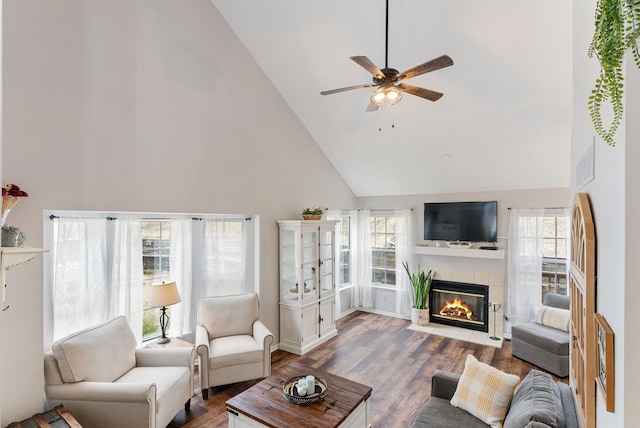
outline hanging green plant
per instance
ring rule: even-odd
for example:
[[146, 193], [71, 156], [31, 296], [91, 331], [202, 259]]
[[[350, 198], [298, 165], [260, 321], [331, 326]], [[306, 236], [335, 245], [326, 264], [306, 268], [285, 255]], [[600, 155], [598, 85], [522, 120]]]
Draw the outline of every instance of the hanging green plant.
[[[596, 132], [609, 146], [615, 146], [614, 138], [623, 117], [623, 88], [623, 63], [625, 52], [630, 48], [636, 64], [640, 69], [640, 56], [638, 52], [637, 40], [640, 35], [640, 0], [599, 0], [596, 7], [594, 35], [588, 51], [588, 57], [596, 56], [601, 65], [601, 69], [588, 103], [589, 111]], [[602, 114], [602, 105], [608, 100], [612, 106], [612, 118], [609, 125], [604, 124]]]

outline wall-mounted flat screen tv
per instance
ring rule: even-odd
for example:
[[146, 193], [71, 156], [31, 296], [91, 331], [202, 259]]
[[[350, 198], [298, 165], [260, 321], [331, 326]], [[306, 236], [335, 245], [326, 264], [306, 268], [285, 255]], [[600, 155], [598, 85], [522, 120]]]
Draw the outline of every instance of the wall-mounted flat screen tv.
[[473, 242], [497, 242], [497, 201], [488, 201], [484, 202], [462, 202], [424, 203], [424, 240], [458, 241]]

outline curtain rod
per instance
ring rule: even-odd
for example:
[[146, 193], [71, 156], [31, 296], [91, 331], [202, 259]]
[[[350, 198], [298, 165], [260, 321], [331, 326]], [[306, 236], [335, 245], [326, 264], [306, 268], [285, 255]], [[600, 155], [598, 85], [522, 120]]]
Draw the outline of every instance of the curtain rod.
[[[111, 221], [117, 220], [119, 218], [110, 216], [102, 217], [104, 216], [88, 217], [74, 217], [76, 216], [63, 217], [52, 214], [49, 217], [50, 220], [63, 219], [76, 219], [80, 220], [95, 219], [105, 219]], [[224, 217], [204, 218], [192, 217], [191, 220], [196, 221], [212, 220], [219, 221], [242, 219], [246, 221], [250, 221], [253, 219], [250, 217]], [[183, 217], [166, 218], [140, 217], [124, 217], [145, 221], [167, 221], [175, 219], [182, 219]]]
[[570, 207], [549, 207], [533, 208], [529, 207], [529, 208], [509, 207], [506, 209], [510, 210], [515, 209], [567, 209]]
[[53, 221], [53, 220], [60, 219], [76, 219], [81, 220], [94, 219], [98, 220], [100, 219], [113, 220], [117, 220], [117, 217], [109, 217], [111, 216], [104, 217], [100, 216], [96, 217], [77, 217], [71, 216], [67, 217], [63, 217], [52, 214], [51, 213], [48, 218]]
[[[371, 211], [393, 211], [397, 210], [408, 209], [406, 208], [386, 208], [382, 209], [376, 208], [364, 208], [365, 209], [367, 209]], [[357, 209], [357, 211], [359, 211], [363, 210], [363, 208], [360, 208]], [[408, 208], [411, 212], [412, 211], [415, 209], [411, 208]]]

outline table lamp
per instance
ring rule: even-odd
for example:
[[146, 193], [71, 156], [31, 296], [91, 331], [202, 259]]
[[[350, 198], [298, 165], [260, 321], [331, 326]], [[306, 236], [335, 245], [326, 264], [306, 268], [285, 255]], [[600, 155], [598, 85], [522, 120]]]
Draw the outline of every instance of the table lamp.
[[166, 312], [166, 307], [178, 303], [181, 301], [177, 286], [175, 282], [171, 282], [166, 284], [164, 282], [161, 284], [154, 284], [151, 288], [150, 307], [154, 308], [159, 307], [161, 308], [160, 322], [162, 337], [156, 342], [160, 344], [170, 342], [171, 339], [166, 336], [166, 328], [169, 322], [169, 317]]

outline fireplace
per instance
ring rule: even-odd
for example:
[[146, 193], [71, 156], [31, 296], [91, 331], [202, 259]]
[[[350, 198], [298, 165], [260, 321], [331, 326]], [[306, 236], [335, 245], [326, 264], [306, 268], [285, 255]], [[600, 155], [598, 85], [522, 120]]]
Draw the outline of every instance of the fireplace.
[[484, 285], [438, 280], [433, 280], [429, 298], [430, 318], [431, 322], [485, 332], [488, 332], [488, 306], [489, 287]]

